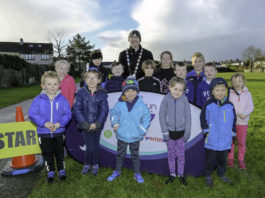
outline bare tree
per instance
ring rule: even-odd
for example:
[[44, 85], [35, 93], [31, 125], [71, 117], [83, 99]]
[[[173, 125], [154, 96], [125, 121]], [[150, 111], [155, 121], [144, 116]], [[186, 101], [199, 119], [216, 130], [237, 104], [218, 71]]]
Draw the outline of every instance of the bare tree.
[[53, 43], [54, 53], [55, 51], [55, 56], [57, 56], [60, 60], [63, 56], [64, 58], [65, 50], [66, 46], [67, 46], [66, 42], [65, 37], [66, 32], [62, 29], [63, 30], [59, 30], [49, 31], [48, 34], [47, 40], [52, 43]]
[[260, 48], [256, 48], [253, 46], [248, 46], [247, 48], [243, 50], [242, 55], [243, 60], [246, 62], [248, 62], [252, 73], [253, 70], [253, 62], [258, 58], [263, 56], [262, 50]]

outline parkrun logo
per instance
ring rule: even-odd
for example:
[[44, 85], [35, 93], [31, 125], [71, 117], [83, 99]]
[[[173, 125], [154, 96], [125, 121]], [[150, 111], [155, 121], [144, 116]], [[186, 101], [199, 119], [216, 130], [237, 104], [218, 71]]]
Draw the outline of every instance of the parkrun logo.
[[104, 137], [108, 139], [112, 137], [112, 133], [111, 130], [107, 130], [105, 131], [104, 132]]
[[160, 142], [164, 142], [163, 138], [153, 137], [144, 136], [146, 137], [144, 139], [147, 141]]

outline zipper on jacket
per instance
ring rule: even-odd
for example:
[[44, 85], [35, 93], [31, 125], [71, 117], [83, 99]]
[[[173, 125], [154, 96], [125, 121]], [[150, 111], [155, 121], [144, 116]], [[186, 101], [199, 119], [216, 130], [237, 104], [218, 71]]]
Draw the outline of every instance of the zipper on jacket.
[[[50, 122], [53, 123], [53, 99], [52, 101], [50, 100], [51, 107], [51, 111]], [[51, 137], [53, 137], [52, 131], [49, 133], [51, 133]]]
[[223, 111], [224, 113], [224, 122], [226, 122], [226, 117], [225, 110]]
[[209, 131], [206, 138], [205, 143], [207, 143], [209, 135], [210, 135], [211, 127], [211, 123], [209, 126]]

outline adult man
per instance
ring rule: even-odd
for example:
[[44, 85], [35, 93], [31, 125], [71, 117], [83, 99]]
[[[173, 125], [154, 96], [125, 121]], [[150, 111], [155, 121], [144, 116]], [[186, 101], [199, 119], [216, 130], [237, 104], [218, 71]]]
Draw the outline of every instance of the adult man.
[[143, 48], [140, 44], [141, 40], [141, 36], [139, 31], [137, 30], [133, 30], [129, 33], [128, 40], [130, 44], [130, 47], [119, 54], [119, 61], [123, 66], [124, 64], [124, 71], [123, 75], [125, 78], [130, 75], [134, 75], [137, 79], [143, 76], [144, 76], [144, 74], [141, 69], [142, 62], [145, 60], [149, 59], [153, 60], [153, 56], [151, 52]]

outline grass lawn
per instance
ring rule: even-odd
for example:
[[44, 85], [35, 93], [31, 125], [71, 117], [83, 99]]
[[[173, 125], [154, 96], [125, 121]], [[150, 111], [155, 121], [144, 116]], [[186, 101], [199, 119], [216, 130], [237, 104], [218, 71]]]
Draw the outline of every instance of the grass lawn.
[[[194, 178], [187, 176], [188, 186], [181, 186], [178, 180], [171, 184], [165, 185], [164, 183], [167, 177], [154, 174], [142, 173], [145, 183], [139, 185], [133, 178], [133, 171], [124, 168], [121, 176], [113, 182], [107, 182], [106, 178], [112, 173], [112, 169], [108, 168], [100, 168], [98, 176], [95, 177], [91, 175], [81, 176], [82, 165], [66, 156], [66, 162], [67, 180], [61, 183], [57, 177], [53, 184], [46, 183], [46, 169], [41, 170], [41, 177], [29, 196], [30, 198], [51, 197], [90, 197], [101, 198], [105, 197], [109, 198], [126, 197], [134, 198], [143, 197], [148, 198], [163, 197], [167, 198], [176, 197], [192, 197], [196, 198], [213, 197], [220, 197], [224, 198], [233, 197], [240, 198], [244, 197], [251, 198], [258, 198], [265, 197], [265, 126], [264, 122], [265, 118], [265, 73], [246, 73], [247, 82], [247, 86], [252, 94], [254, 102], [255, 109], [251, 116], [249, 123], [248, 135], [247, 136], [246, 171], [239, 170], [237, 167], [232, 169], [230, 168], [227, 169], [227, 176], [236, 184], [232, 187], [222, 183], [214, 172], [213, 178], [214, 180], [214, 188], [207, 188], [203, 177]], [[221, 73], [217, 75], [230, 80], [231, 73]]]
[[1, 95], [0, 100], [0, 108], [6, 107], [10, 105], [19, 103], [28, 99], [34, 98], [36, 96], [40, 93], [41, 89], [40, 85], [38, 84], [34, 85], [20, 87], [2, 88], [0, 90]]

